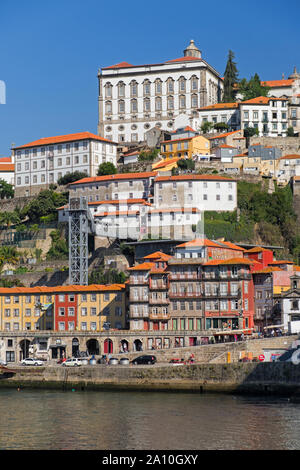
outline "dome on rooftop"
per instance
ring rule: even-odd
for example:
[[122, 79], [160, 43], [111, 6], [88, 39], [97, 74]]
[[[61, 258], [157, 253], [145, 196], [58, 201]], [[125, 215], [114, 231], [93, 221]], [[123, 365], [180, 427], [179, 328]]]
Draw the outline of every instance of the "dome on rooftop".
[[201, 52], [196, 46], [194, 42], [194, 40], [190, 40], [190, 43], [184, 51], [184, 56], [201, 58]]

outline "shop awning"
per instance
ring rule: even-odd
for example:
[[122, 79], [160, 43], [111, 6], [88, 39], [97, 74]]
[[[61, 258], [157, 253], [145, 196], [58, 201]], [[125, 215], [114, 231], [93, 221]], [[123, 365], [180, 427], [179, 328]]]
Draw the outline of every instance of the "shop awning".
[[280, 324], [278, 325], [270, 325], [263, 328], [265, 329], [269, 329], [273, 328], [272, 329], [276, 328], [280, 328], [284, 327], [284, 324]]
[[224, 330], [217, 332], [214, 333], [214, 335], [232, 335], [246, 333], [252, 333], [250, 332], [254, 329], [252, 328], [246, 328], [248, 329], [232, 330]]

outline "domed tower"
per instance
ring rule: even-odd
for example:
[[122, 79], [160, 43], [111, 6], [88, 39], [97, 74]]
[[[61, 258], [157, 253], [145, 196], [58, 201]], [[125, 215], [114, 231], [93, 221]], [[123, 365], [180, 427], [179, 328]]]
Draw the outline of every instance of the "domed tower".
[[292, 74], [287, 78], [292, 79], [298, 79], [300, 78], [300, 74], [298, 71], [297, 73], [296, 65], [294, 68], [293, 74]]
[[194, 41], [195, 40], [191, 40], [189, 45], [184, 51], [184, 57], [194, 57], [201, 58], [201, 51], [195, 46]]

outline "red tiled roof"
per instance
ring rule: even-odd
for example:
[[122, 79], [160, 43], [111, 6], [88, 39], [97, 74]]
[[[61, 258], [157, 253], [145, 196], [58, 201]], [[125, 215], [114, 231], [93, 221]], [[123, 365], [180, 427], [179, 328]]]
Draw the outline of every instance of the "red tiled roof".
[[97, 182], [115, 180], [137, 179], [149, 178], [150, 177], [156, 176], [157, 172], [155, 171], [151, 171], [153, 172], [130, 173], [124, 173], [109, 175], [91, 177], [87, 177], [74, 182], [69, 184], [72, 185], [79, 184], [83, 184]]
[[236, 250], [244, 252], [245, 250], [245, 249], [239, 246], [234, 244], [234, 243], [227, 241], [219, 241], [217, 242], [221, 244], [222, 245], [227, 245], [225, 246], [233, 250]]
[[216, 136], [210, 137], [209, 136], [209, 140], [221, 138], [223, 138], [236, 133], [238, 132], [242, 132], [239, 130], [235, 130], [237, 131], [233, 131], [225, 133], [220, 134]]
[[4, 164], [0, 164], [0, 172], [14, 172], [15, 168], [15, 166], [12, 162], [11, 164], [7, 163], [2, 163]]
[[227, 181], [232, 182], [236, 180], [217, 175], [195, 174], [183, 174], [185, 175], [164, 176], [158, 176], [155, 178], [155, 182], [169, 181], [200, 180], [207, 181], [205, 180], [210, 180], [215, 181], [213, 180], [222, 181]]
[[11, 157], [1, 157], [0, 160], [0, 164], [5, 163], [11, 163]]
[[206, 106], [199, 108], [201, 110], [206, 110], [225, 109], [234, 109], [239, 107], [239, 103], [237, 102], [233, 102], [229, 103], [217, 103], [212, 105]]
[[159, 259], [166, 261], [173, 257], [171, 256], [159, 251], [158, 251], [144, 257], [144, 259]]
[[182, 57], [166, 61], [164, 62], [167, 63], [174, 62], [178, 62], [195, 61], [200, 61], [201, 63], [202, 59], [200, 58], [199, 58], [191, 56], [186, 56]]
[[270, 251], [270, 250], [260, 247], [254, 247], [248, 250], [245, 250], [245, 253], [258, 253], [266, 251]]
[[273, 101], [285, 101], [288, 99], [286, 98], [276, 98], [270, 97], [260, 96], [255, 98], [241, 102], [240, 101], [240, 105], [247, 104], [259, 104], [268, 105], [270, 100]]
[[263, 86], [274, 87], [284, 87], [293, 85], [294, 79], [280, 79], [282, 80], [277, 80], [261, 81], [261, 85]]
[[138, 270], [150, 270], [155, 267], [155, 263], [147, 262], [145, 262], [130, 268], [127, 269], [131, 271]]
[[164, 167], [169, 165], [173, 163], [176, 163], [179, 159], [179, 157], [177, 157], [172, 159], [166, 160], [165, 160], [156, 165], [154, 169], [156, 170], [161, 168], [165, 168]]
[[13, 148], [15, 149], [19, 149], [38, 146], [54, 144], [58, 143], [71, 142], [81, 140], [87, 140], [91, 139], [110, 143], [114, 143], [114, 142], [89, 132], [80, 132], [82, 133], [77, 133], [65, 135], [42, 138], [24, 145]]
[[275, 272], [281, 271], [279, 272], [283, 272], [285, 271], [276, 266], [272, 267], [267, 267], [260, 270], [254, 271], [253, 274], [265, 274]]
[[66, 292], [97, 291], [118, 290], [122, 290], [126, 286], [123, 284], [110, 284], [106, 285], [98, 284], [93, 284], [89, 285], [77, 285], [55, 286], [51, 287], [47, 286], [25, 287], [4, 288], [0, 288], [0, 294], [17, 294], [51, 293], [55, 294], [57, 292]]
[[133, 65], [125, 61], [114, 65], [106, 67], [103, 67], [103, 69], [107, 69], [122, 68], [133, 67]]
[[192, 240], [176, 246], [176, 248], [187, 247], [199, 247], [203, 246], [208, 247], [213, 247], [220, 248], [220, 246], [219, 244], [208, 239], [195, 239], [193, 240]]

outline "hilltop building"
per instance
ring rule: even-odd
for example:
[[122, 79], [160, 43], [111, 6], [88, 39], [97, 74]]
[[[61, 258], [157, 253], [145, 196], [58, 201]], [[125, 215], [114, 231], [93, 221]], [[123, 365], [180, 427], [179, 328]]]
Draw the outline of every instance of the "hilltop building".
[[99, 95], [98, 100], [98, 133], [108, 139], [122, 143], [131, 143], [144, 142], [146, 138], [146, 132], [154, 127], [164, 130], [174, 130], [174, 120], [178, 115], [183, 113], [192, 119], [198, 116], [198, 108], [216, 103], [222, 99], [223, 82], [218, 72], [202, 58], [201, 51], [195, 46], [193, 39], [180, 57], [154, 64], [134, 65], [124, 61], [114, 65], [103, 67], [98, 72]]

